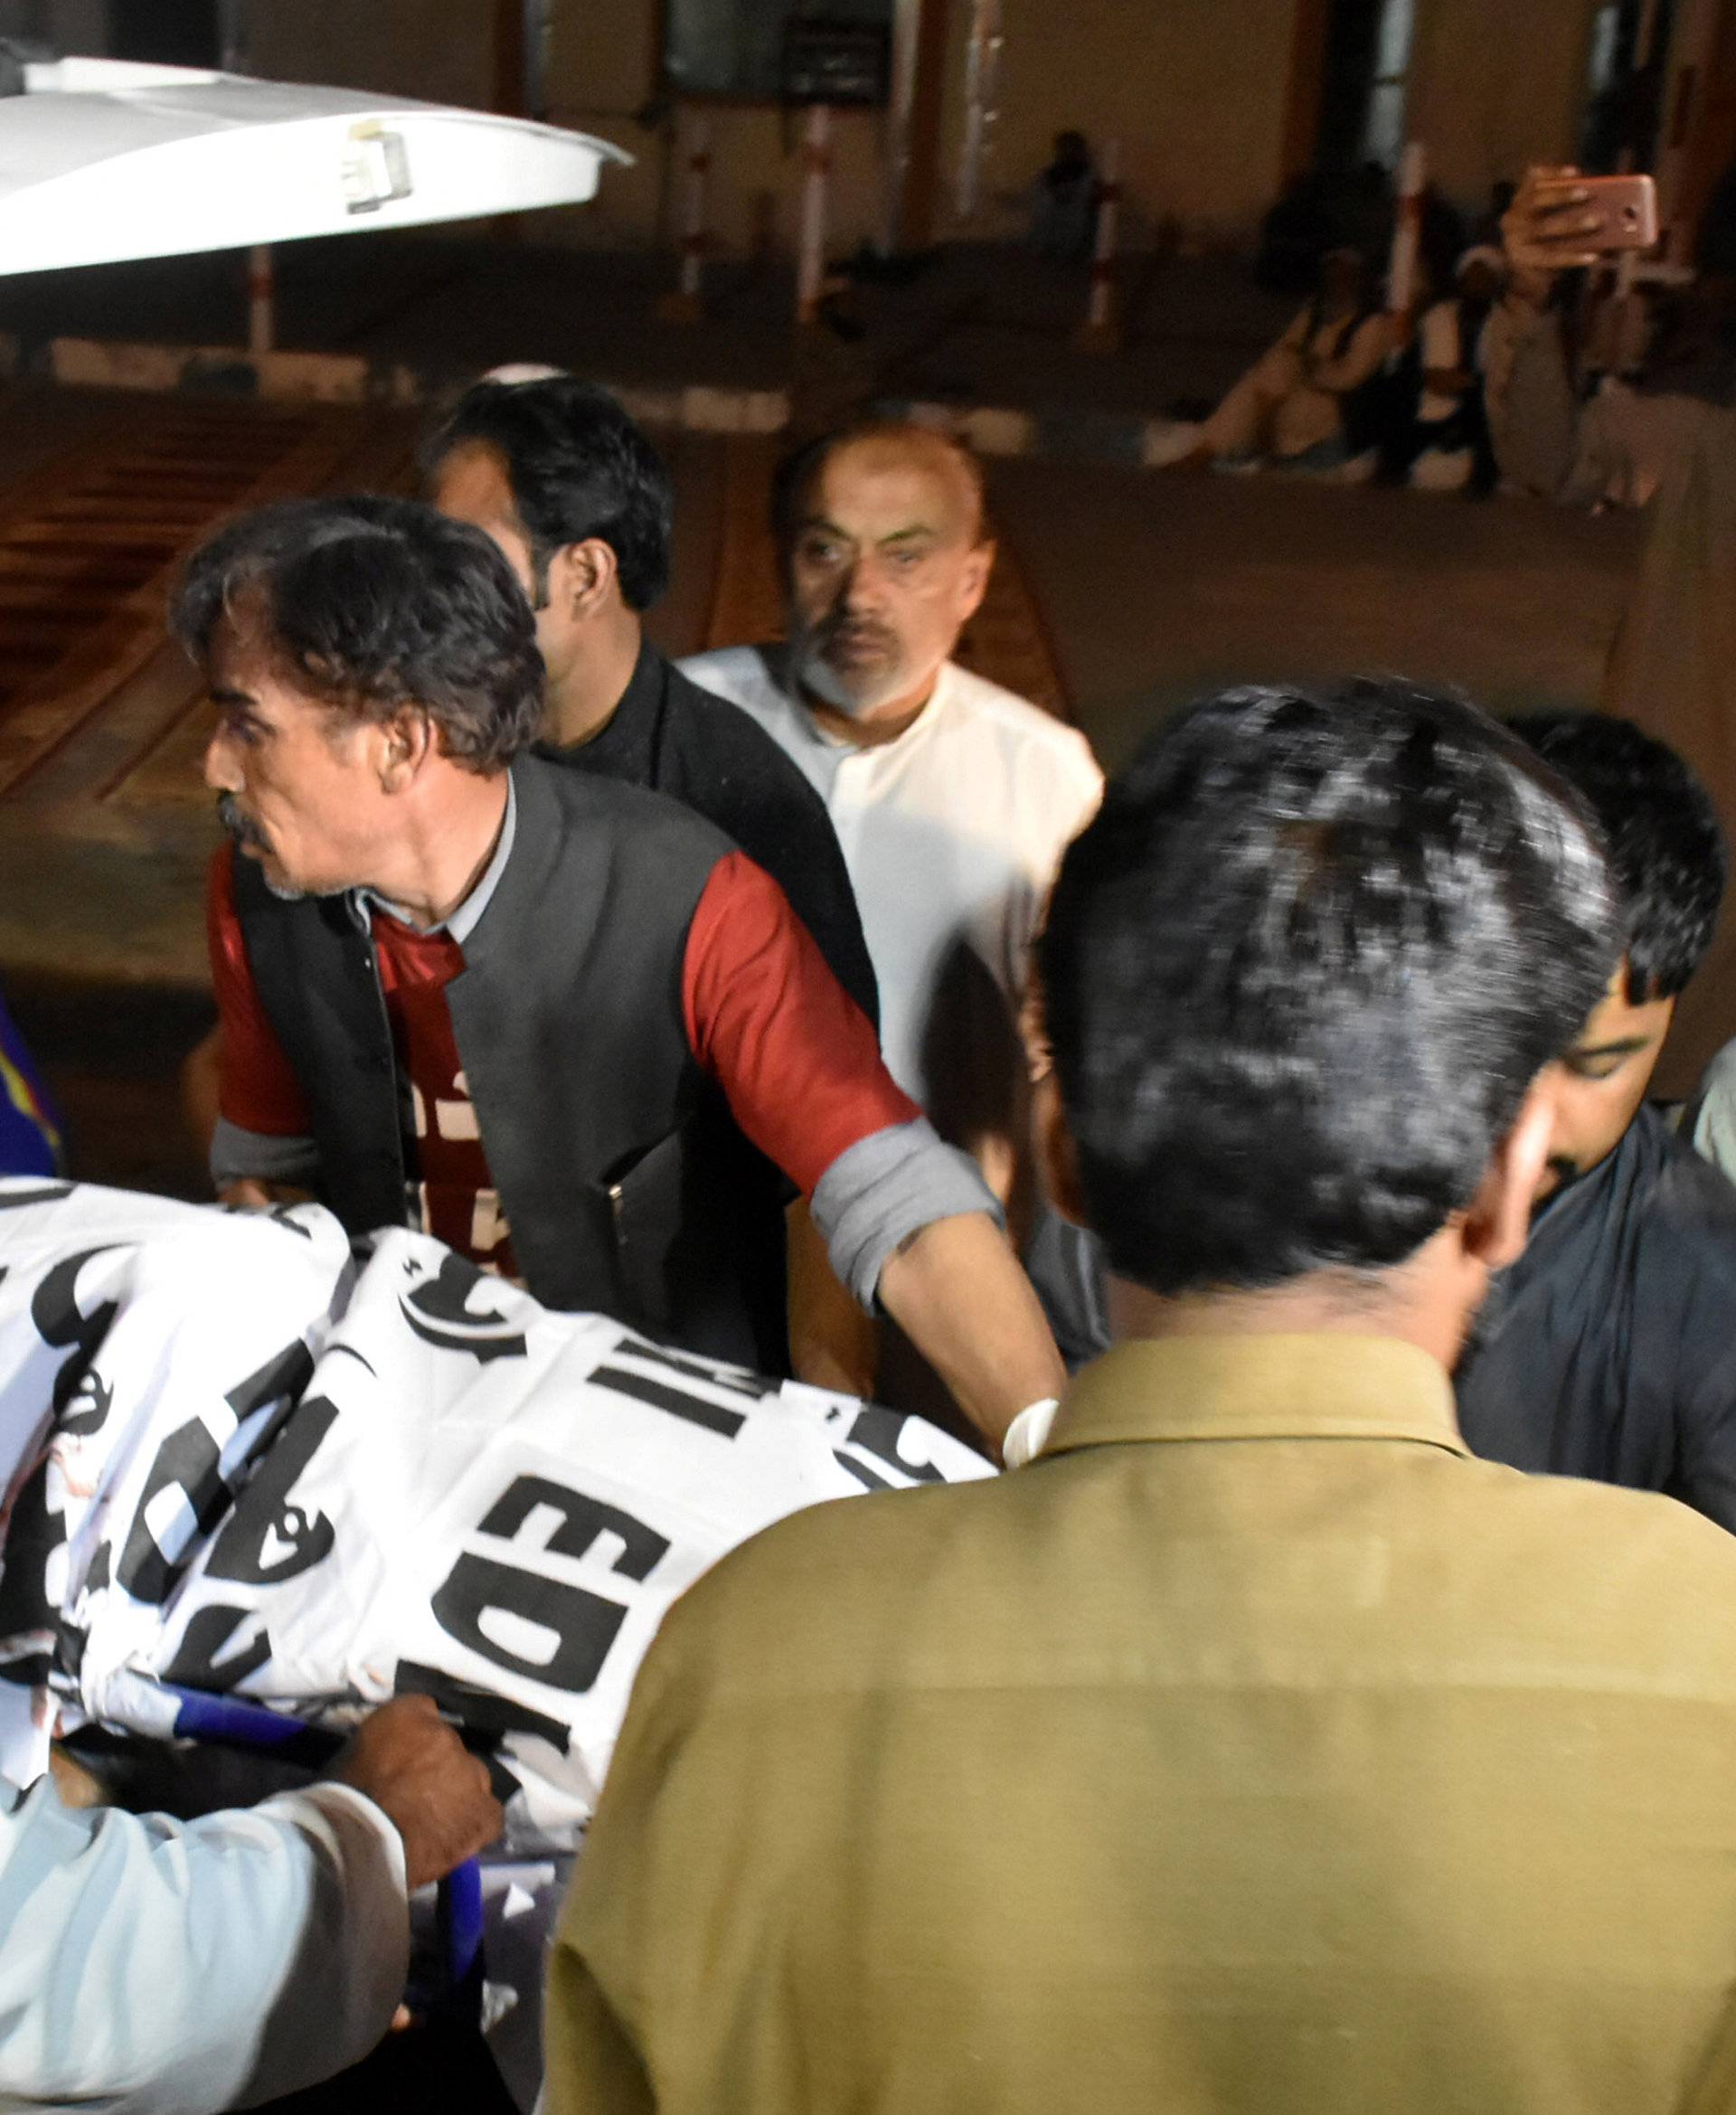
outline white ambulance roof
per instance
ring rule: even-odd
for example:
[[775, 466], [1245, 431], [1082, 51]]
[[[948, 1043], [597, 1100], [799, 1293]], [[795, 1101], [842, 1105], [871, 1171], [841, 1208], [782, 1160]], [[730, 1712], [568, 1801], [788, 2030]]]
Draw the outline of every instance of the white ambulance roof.
[[480, 217], [590, 200], [602, 162], [631, 159], [606, 141], [533, 122], [339, 89], [284, 84], [197, 71], [70, 57], [24, 68], [25, 94], [0, 98], [0, 273], [17, 273]]

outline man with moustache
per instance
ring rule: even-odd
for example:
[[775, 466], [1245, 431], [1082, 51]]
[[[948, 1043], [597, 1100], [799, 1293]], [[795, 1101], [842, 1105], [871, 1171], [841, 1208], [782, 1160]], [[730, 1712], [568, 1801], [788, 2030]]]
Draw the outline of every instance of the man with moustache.
[[[555, 370], [505, 370], [473, 384], [440, 424], [423, 451], [427, 496], [441, 513], [485, 531], [503, 552], [533, 606], [546, 681], [538, 752], [573, 769], [662, 792], [704, 817], [778, 883], [844, 989], [877, 1024], [878, 993], [848, 873], [826, 807], [802, 773], [749, 717], [685, 678], [646, 635], [644, 618], [668, 585], [674, 498], [669, 472], [647, 438], [606, 390]], [[787, 1185], [779, 1170], [744, 1143], [731, 1185], [763, 1200], [751, 1223], [779, 1255]], [[208, 1145], [216, 1118], [218, 1050], [214, 1031], [188, 1063], [186, 1090], [195, 1129]], [[790, 1336], [798, 1359], [810, 1336], [799, 1290], [815, 1280], [800, 1276]], [[804, 1255], [813, 1243], [799, 1205], [796, 1225]]]
[[787, 1371], [781, 1258], [755, 1216], [776, 1208], [732, 1181], [744, 1138], [778, 1165], [807, 1199], [840, 1281], [893, 1317], [942, 1373], [964, 1412], [992, 1444], [1017, 1410], [1054, 1392], [1060, 1365], [1035, 1300], [995, 1223], [993, 1202], [973, 1166], [942, 1143], [881, 1064], [871, 1024], [838, 985], [775, 883], [698, 817], [662, 797], [524, 754], [542, 717], [543, 675], [529, 604], [491, 540], [412, 502], [355, 498], [264, 508], [221, 530], [192, 560], [174, 611], [177, 633], [205, 670], [219, 716], [204, 770], [241, 852], [213, 862], [208, 924], [222, 1032], [222, 1095], [212, 1168], [222, 1194], [244, 1203], [313, 1180], [352, 1232], [411, 1221], [557, 1308], [600, 1310], [679, 1345], [769, 1371]]
[[685, 678], [646, 637], [644, 619], [668, 585], [674, 498], [668, 470], [646, 437], [607, 391], [571, 375], [533, 372], [526, 381], [482, 380], [467, 392], [423, 450], [428, 497], [441, 513], [486, 532], [507, 557], [536, 614], [538, 645], [547, 671], [540, 751], [573, 768], [659, 790], [705, 817], [778, 882], [845, 989], [873, 1019], [878, 1014], [874, 980], [845, 864], [823, 804], [802, 774], [754, 723]]
[[963, 628], [982, 604], [995, 552], [985, 525], [980, 469], [951, 438], [916, 425], [872, 422], [820, 439], [785, 466], [775, 498], [775, 525], [788, 596], [788, 643], [710, 652], [680, 664], [695, 682], [740, 705], [782, 746], [825, 799], [844, 853], [880, 986], [883, 1047], [890, 1072], [953, 1142], [969, 1146], [1005, 1129], [1016, 1101], [1017, 1038], [1011, 1031], [1026, 983], [1028, 949], [1062, 849], [1097, 807], [1102, 777], [1081, 734], [950, 659]]
[[[1102, 777], [1083, 737], [1028, 702], [963, 667], [950, 656], [986, 590], [995, 550], [985, 525], [982, 473], [968, 451], [949, 437], [910, 423], [867, 422], [819, 439], [784, 465], [774, 495], [774, 523], [788, 595], [788, 643], [710, 652], [680, 664], [697, 684], [734, 702], [779, 743], [824, 798], [844, 854], [878, 982], [887, 1068], [949, 1141], [973, 1152], [1031, 1237], [1025, 1258], [1062, 1345], [1075, 1330], [1080, 1239], [1052, 1213], [1033, 1209], [1024, 1057], [1017, 1029], [1033, 939], [1062, 850], [1097, 807]], [[868, 1347], [845, 1345], [840, 1313], [828, 1351], [853, 1383], [923, 1402], [920, 1375], [871, 1374]]]
[[1625, 953], [1597, 1006], [1564, 1055], [1545, 1189], [1524, 1253], [1499, 1278], [1456, 1374], [1459, 1423], [1477, 1453], [1516, 1467], [1665, 1491], [1736, 1530], [1736, 1189], [1644, 1100], [1681, 996], [1706, 953], [1723, 892], [1726, 851], [1708, 792], [1673, 750], [1629, 723], [1592, 713], [1526, 715], [1510, 723], [1591, 807], [1611, 851]]

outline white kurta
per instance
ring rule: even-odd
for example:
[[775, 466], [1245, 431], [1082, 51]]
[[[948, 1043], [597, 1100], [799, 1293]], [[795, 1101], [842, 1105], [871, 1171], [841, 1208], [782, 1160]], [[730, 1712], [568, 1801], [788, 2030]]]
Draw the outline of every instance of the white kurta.
[[692, 680], [746, 710], [790, 755], [826, 803], [849, 870], [880, 988], [882, 1048], [892, 1075], [955, 1141], [983, 1114], [976, 1082], [1000, 1061], [1017, 1062], [1010, 1028], [1026, 984], [1030, 946], [1063, 850], [1097, 809], [1103, 778], [1083, 736], [1027, 702], [950, 662], [943, 666], [929, 704], [895, 741], [862, 749], [831, 738], [781, 684], [766, 650], [749, 647], [695, 656], [681, 665]]
[[1234, 384], [1200, 430], [1200, 439], [1215, 456], [1234, 458], [1268, 451], [1280, 462], [1304, 455], [1325, 443], [1343, 438], [1343, 399], [1377, 373], [1394, 347], [1393, 325], [1383, 314], [1367, 316], [1351, 328], [1353, 318], [1316, 319], [1312, 306], [1298, 316], [1278, 341]]

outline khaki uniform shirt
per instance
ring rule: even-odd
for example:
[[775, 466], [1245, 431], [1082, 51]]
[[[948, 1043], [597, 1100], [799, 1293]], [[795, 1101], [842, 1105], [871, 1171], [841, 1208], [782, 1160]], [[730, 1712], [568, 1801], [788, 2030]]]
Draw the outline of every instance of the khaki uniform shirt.
[[1584, 2115], [1736, 2108], [1736, 1539], [1664, 1497], [1523, 1475], [1465, 1453], [1444, 1374], [1422, 1352], [1392, 1339], [1326, 1336], [1169, 1340], [1121, 1346], [1078, 1379], [1035, 1465], [994, 1482], [877, 1497], [794, 1516], [730, 1556], [675, 1607], [645, 1666], [552, 1965], [548, 2094], [550, 2115], [854, 2111], [1259, 2110], [1260, 2115]]

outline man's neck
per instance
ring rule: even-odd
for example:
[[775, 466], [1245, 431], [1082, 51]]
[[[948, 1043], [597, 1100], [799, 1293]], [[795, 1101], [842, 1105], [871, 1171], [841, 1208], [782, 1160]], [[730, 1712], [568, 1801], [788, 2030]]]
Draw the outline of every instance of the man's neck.
[[835, 740], [860, 748], [883, 746], [897, 741], [931, 704], [942, 671], [938, 668], [910, 692], [874, 709], [870, 714], [857, 716], [826, 702], [804, 684], [797, 685], [801, 700], [818, 727]]
[[561, 747], [580, 745], [596, 737], [612, 719], [626, 693], [637, 667], [643, 643], [643, 626], [638, 614], [621, 606], [590, 621], [581, 645], [557, 679], [552, 677], [546, 689], [542, 739]]
[[495, 854], [507, 809], [508, 779], [504, 771], [487, 777], [452, 769], [439, 789], [429, 788], [401, 836], [389, 847], [365, 884], [372, 892], [403, 911], [411, 923], [424, 931], [447, 921], [473, 892]]
[[1112, 1276], [1108, 1282], [1108, 1304], [1112, 1333], [1118, 1341], [1187, 1336], [1345, 1335], [1392, 1337], [1417, 1345], [1450, 1373], [1477, 1305], [1445, 1287], [1427, 1261], [1430, 1242], [1406, 1264], [1368, 1274], [1326, 1270], [1312, 1272], [1278, 1287], [1256, 1291], [1233, 1290], [1165, 1298]]

